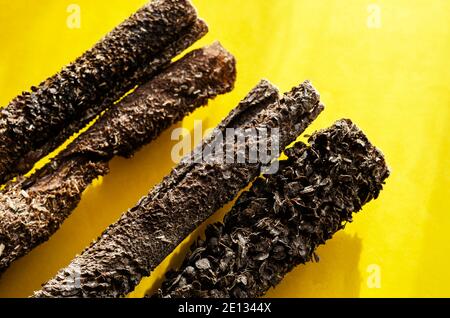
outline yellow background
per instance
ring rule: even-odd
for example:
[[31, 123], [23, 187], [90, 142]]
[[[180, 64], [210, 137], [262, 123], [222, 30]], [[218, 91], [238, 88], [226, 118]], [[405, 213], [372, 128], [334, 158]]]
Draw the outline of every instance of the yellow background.
[[[392, 175], [379, 199], [367, 205], [351, 224], [319, 250], [321, 262], [295, 268], [269, 296], [311, 297], [322, 296], [378, 297], [403, 296], [450, 296], [450, 233], [449, 152], [450, 89], [449, 66], [450, 44], [449, 23], [450, 1], [440, 0], [321, 0], [195, 0], [199, 13], [210, 25], [210, 33], [195, 46], [208, 44], [217, 39], [236, 56], [238, 63], [238, 78], [235, 91], [216, 100], [183, 121], [182, 126], [193, 130], [194, 119], [204, 119], [204, 128], [215, 126], [263, 76], [285, 91], [307, 78], [320, 90], [326, 109], [306, 133], [328, 126], [339, 118], [349, 117], [365, 131], [373, 143], [383, 150], [392, 169]], [[17, 94], [53, 74], [87, 49], [106, 33], [147, 1], [143, 0], [74, 0], [18, 1], [0, 0], [0, 105], [5, 105]], [[12, 265], [0, 280], [0, 297], [27, 296], [64, 266], [105, 228], [166, 175], [174, 164], [170, 159], [171, 142], [169, 130], [130, 160], [118, 158], [111, 161], [111, 173], [87, 189], [79, 206], [51, 239]], [[148, 278], [143, 281], [131, 296], [141, 296], [147, 288], [157, 286], [167, 266], [177, 264], [186, 248], [186, 243]], [[67, 5], [77, 3], [81, 9], [81, 29], [69, 29], [66, 25]], [[380, 288], [372, 288], [374, 279], [371, 264], [380, 270]], [[377, 21], [377, 7], [381, 17]], [[215, 218], [224, 214], [224, 208]]]

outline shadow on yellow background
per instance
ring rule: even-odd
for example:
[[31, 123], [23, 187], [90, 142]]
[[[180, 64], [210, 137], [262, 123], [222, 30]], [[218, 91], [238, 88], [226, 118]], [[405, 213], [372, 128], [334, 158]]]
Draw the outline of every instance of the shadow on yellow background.
[[[354, 221], [318, 251], [321, 261], [300, 266], [287, 276], [279, 286], [267, 294], [272, 297], [303, 297], [330, 296], [349, 297], [450, 296], [450, 253], [447, 234], [450, 227], [449, 206], [450, 177], [448, 172], [450, 149], [448, 134], [450, 96], [449, 79], [450, 32], [449, 23], [450, 1], [364, 0], [324, 0], [320, 1], [288, 0], [194, 0], [200, 16], [208, 22], [211, 32], [195, 46], [207, 45], [217, 39], [236, 56], [238, 63], [238, 78], [235, 91], [211, 102], [206, 108], [198, 110], [178, 125], [192, 130], [196, 119], [204, 120], [202, 128], [214, 127], [261, 78], [267, 78], [284, 91], [308, 78], [321, 93], [326, 109], [306, 133], [328, 126], [341, 117], [349, 117], [366, 132], [370, 140], [384, 152], [393, 172], [378, 200], [367, 205]], [[107, 32], [147, 1], [143, 0], [87, 0], [10, 1], [0, 0], [0, 105], [5, 105], [17, 94], [53, 74], [88, 48]], [[79, 253], [125, 210], [131, 207], [174, 167], [169, 154], [175, 141], [170, 140], [172, 127], [155, 141], [141, 150], [131, 159], [116, 158], [111, 163], [111, 173], [87, 189], [79, 206], [51, 239], [12, 265], [0, 279], [0, 297], [28, 296]], [[203, 225], [156, 269], [150, 278], [146, 278], [130, 296], [142, 296], [147, 289], [156, 289], [168, 267], [179, 265], [191, 240], [203, 231]], [[67, 6], [76, 2], [81, 8], [81, 29], [70, 29], [66, 26]], [[381, 288], [372, 288], [367, 284], [368, 268], [372, 263], [380, 267]], [[208, 221], [219, 220], [228, 209], [229, 204]]]
[[320, 256], [320, 261], [316, 263], [309, 263], [297, 267], [290, 273], [285, 278], [279, 285], [269, 291], [266, 296], [269, 297], [359, 297], [362, 277], [358, 267], [360, 260], [360, 255], [362, 248], [362, 241], [355, 235], [350, 235], [343, 232], [339, 232], [326, 244], [319, 248], [317, 252]]

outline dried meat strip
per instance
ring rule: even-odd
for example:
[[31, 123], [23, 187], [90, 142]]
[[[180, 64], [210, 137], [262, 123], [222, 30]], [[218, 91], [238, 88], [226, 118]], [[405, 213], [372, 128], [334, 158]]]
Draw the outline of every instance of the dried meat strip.
[[195, 50], [170, 66], [147, 83], [139, 87], [114, 107], [106, 111], [95, 124], [77, 138], [53, 160], [29, 178], [20, 177], [18, 182], [10, 182], [0, 195], [0, 271], [5, 270], [10, 263], [50, 237], [78, 204], [82, 193], [93, 179], [108, 172], [108, 161], [115, 155], [130, 157], [135, 151], [155, 138], [164, 130], [198, 107], [206, 104], [209, 99], [232, 90], [236, 78], [235, 59], [220, 44], [216, 43], [203, 49]]
[[214, 298], [218, 297], [251, 298], [262, 296], [272, 287], [276, 285], [296, 266], [311, 260], [317, 247], [329, 239], [348, 222], [352, 222], [352, 214], [361, 210], [364, 204], [377, 198], [389, 173], [383, 154], [372, 145], [364, 134], [349, 120], [340, 120], [331, 127], [313, 134], [309, 139], [309, 147], [300, 142], [286, 151], [288, 159], [280, 162], [280, 171], [276, 174], [258, 178], [249, 190], [243, 193], [221, 223], [212, 224], [207, 227], [205, 240], [200, 239], [193, 244], [181, 267], [176, 271], [169, 272], [166, 280], [155, 296], [169, 298], [188, 298], [193, 297]]
[[36, 161], [48, 154], [132, 88], [145, 82], [170, 63], [171, 59], [207, 33], [207, 25], [197, 18], [196, 12], [188, 0], [156, 0], [146, 5], [112, 31], [74, 62], [30, 91], [18, 96], [0, 111], [0, 184], [14, 177], [30, 170]]
[[[214, 136], [225, 135], [227, 129], [239, 128], [244, 131], [249, 128], [278, 128], [280, 148], [286, 147], [314, 120], [323, 109], [318, 93], [307, 81], [280, 97], [277, 89], [267, 81], [261, 81], [246, 97], [218, 126], [213, 134], [208, 138], [189, 155], [184, 158], [164, 180], [139, 201], [137, 205], [126, 212], [116, 223], [109, 226], [95, 242], [78, 256], [65, 268], [59, 271], [56, 276], [35, 293], [33, 297], [119, 297], [133, 290], [140, 280], [147, 275], [188, 235], [200, 224], [231, 199], [252, 180], [261, 173], [262, 161], [251, 163], [249, 159], [242, 163], [216, 160], [213, 155], [210, 160], [194, 160], [198, 154], [216, 142], [223, 149], [236, 146], [236, 139], [224, 138], [219, 142]], [[257, 140], [249, 139], [249, 146]]]

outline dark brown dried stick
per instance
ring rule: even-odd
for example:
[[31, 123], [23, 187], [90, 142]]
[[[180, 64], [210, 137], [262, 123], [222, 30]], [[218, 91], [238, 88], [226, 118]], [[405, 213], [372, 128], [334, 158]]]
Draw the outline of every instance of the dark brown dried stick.
[[180, 269], [169, 273], [161, 288], [155, 296], [164, 297], [227, 297], [238, 298], [263, 296], [271, 286], [277, 285], [295, 266], [310, 261], [316, 248], [330, 238], [348, 222], [352, 222], [352, 213], [359, 211], [364, 204], [377, 197], [389, 173], [382, 153], [372, 146], [364, 134], [349, 120], [340, 120], [330, 128], [315, 133], [309, 139], [310, 147], [300, 142], [286, 151], [288, 159], [280, 162], [280, 169], [277, 174], [258, 178], [249, 191], [244, 192], [236, 202], [230, 213], [225, 216], [224, 223], [217, 223], [207, 227], [205, 240], [200, 239], [193, 244]]
[[196, 12], [188, 0], [155, 0], [146, 5], [107, 35], [92, 48], [71, 64], [62, 69], [59, 73], [49, 78], [37, 87], [32, 87], [31, 92], [25, 92], [14, 99], [0, 113], [0, 185], [15, 176], [29, 171], [36, 161], [48, 154], [74, 133], [83, 127], [110, 105], [132, 88], [145, 82], [169, 63], [172, 58], [188, 47], [207, 32], [207, 25], [197, 18]]
[[[189, 155], [157, 186], [134, 207], [125, 213], [116, 223], [112, 225], [89, 247], [65, 268], [59, 271], [56, 277], [46, 283], [40, 291], [35, 292], [34, 297], [119, 297], [133, 290], [142, 277], [146, 276], [190, 233], [201, 223], [231, 199], [254, 178], [260, 174], [262, 163], [249, 163], [248, 157], [244, 163], [230, 163], [211, 160], [201, 161], [193, 160], [199, 153], [210, 146], [216, 139], [212, 137], [207, 139]], [[278, 90], [267, 81], [261, 81], [216, 129], [212, 136], [220, 133], [224, 136], [227, 128], [278, 128], [280, 132], [280, 148], [284, 148], [296, 138], [318, 115], [323, 109], [318, 94], [309, 82], [305, 82], [280, 98]], [[222, 149], [235, 146], [235, 140], [226, 138], [219, 143]], [[79, 283], [74, 283], [74, 276]]]
[[198, 107], [206, 104], [209, 99], [232, 90], [236, 78], [235, 61], [233, 56], [217, 43], [209, 47], [192, 52], [140, 87], [132, 94], [126, 97], [115, 107], [108, 110], [95, 124], [82, 134], [52, 161], [29, 178], [20, 178], [20, 182], [10, 183], [0, 195], [0, 271], [5, 270], [10, 263], [50, 237], [77, 205], [83, 192], [93, 179], [108, 172], [108, 161], [115, 155], [130, 157], [135, 151], [155, 138], [164, 130]]

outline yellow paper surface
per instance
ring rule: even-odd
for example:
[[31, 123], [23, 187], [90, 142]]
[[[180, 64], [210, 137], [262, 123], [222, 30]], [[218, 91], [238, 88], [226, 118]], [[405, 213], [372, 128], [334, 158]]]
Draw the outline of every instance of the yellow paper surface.
[[[200, 16], [210, 25], [210, 33], [195, 46], [206, 45], [217, 39], [236, 56], [238, 63], [238, 78], [235, 91], [209, 103], [208, 107], [197, 111], [178, 125], [193, 130], [195, 120], [203, 120], [203, 128], [214, 127], [261, 78], [267, 78], [284, 91], [309, 78], [321, 94], [326, 109], [305, 133], [329, 126], [338, 118], [351, 118], [385, 154], [393, 172], [378, 200], [367, 205], [346, 228], [318, 250], [320, 262], [300, 266], [288, 275], [278, 287], [267, 294], [272, 297], [348, 296], [353, 297], [450, 296], [450, 217], [449, 134], [450, 108], [449, 68], [450, 45], [449, 22], [450, 2], [445, 0], [371, 0], [325, 0], [317, 1], [295, 0], [194, 0]], [[0, 0], [0, 105], [5, 105], [20, 92], [48, 77], [73, 60], [124, 19], [144, 4], [146, 0], [80, 0], [12, 1]], [[158, 139], [138, 152], [133, 159], [116, 158], [111, 163], [111, 172], [88, 188], [79, 206], [50, 240], [13, 264], [0, 279], [0, 297], [28, 296], [66, 264], [153, 186], [174, 166], [170, 154], [173, 144], [169, 129]], [[168, 267], [179, 263], [188, 246], [185, 241], [150, 277], [145, 279], [130, 296], [139, 297], [149, 288], [155, 288]], [[74, 3], [80, 7], [80, 29], [75, 27], [66, 8]], [[213, 217], [218, 220], [230, 205]]]

